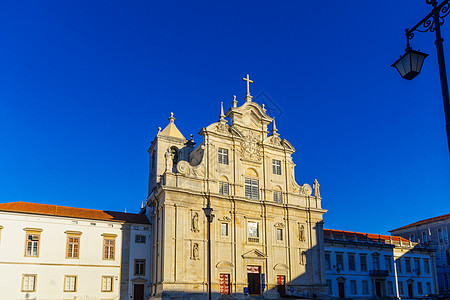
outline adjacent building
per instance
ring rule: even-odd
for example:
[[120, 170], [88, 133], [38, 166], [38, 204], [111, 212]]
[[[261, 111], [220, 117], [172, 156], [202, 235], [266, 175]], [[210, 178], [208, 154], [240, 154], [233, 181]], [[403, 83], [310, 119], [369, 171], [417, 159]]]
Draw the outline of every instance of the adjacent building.
[[437, 293], [437, 283], [435, 279], [436, 270], [434, 259], [434, 251], [429, 246], [413, 242], [401, 237], [396, 236], [380, 235], [328, 229], [324, 229], [326, 283], [328, 287], [328, 295], [338, 298], [365, 299], [400, 298], [414, 298]]
[[427, 219], [416, 222], [390, 231], [391, 234], [401, 236], [419, 244], [430, 246], [436, 250], [436, 259], [437, 279], [440, 293], [450, 298], [450, 246], [448, 233], [450, 229], [450, 214], [446, 214], [440, 216]]
[[147, 298], [146, 287], [150, 281], [149, 262], [150, 252], [149, 243], [151, 230], [149, 221], [144, 214], [135, 214], [22, 202], [0, 203], [0, 273], [3, 277], [0, 284], [3, 299], [128, 299], [142, 300]]
[[205, 298], [208, 291], [208, 258], [207, 235], [208, 225], [203, 208], [210, 204], [214, 216], [211, 224], [211, 286], [214, 299], [228, 294], [240, 298], [243, 294], [273, 296], [289, 294], [311, 296], [315, 293], [326, 293], [323, 259], [322, 215], [326, 212], [321, 206], [321, 199], [317, 179], [312, 187], [307, 183], [300, 185], [295, 180], [295, 165], [291, 157], [295, 150], [291, 143], [280, 137], [273, 118], [267, 115], [265, 107], [253, 101], [248, 88], [245, 100], [240, 106], [235, 98], [225, 115], [222, 105], [218, 121], [199, 130], [203, 140], [197, 146], [192, 136], [188, 139], [179, 131], [172, 113], [168, 125], [157, 133], [148, 151], [150, 157], [148, 211], [153, 226], [152, 241], [152, 268], [150, 294], [155, 298], [178, 297]]

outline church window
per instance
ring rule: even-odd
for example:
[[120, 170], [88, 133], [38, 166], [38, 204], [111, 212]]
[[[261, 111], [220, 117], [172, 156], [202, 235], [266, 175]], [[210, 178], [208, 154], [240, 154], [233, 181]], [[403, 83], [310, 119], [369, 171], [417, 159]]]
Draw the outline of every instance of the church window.
[[225, 182], [219, 182], [219, 194], [225, 195], [229, 195], [229, 183]]
[[135, 238], [135, 243], [139, 243], [144, 244], [146, 243], [146, 236], [144, 235], [136, 235]]
[[365, 254], [360, 254], [360, 271], [367, 271], [367, 255]]
[[104, 238], [103, 247], [103, 259], [108, 260], [114, 260], [115, 252], [115, 239], [109, 238]]
[[336, 253], [336, 267], [342, 271], [344, 269], [343, 266], [344, 265], [343, 258], [343, 253]]
[[325, 252], [325, 269], [327, 270], [331, 270], [331, 263], [330, 252]]
[[276, 229], [277, 237], [277, 241], [282, 241], [283, 239], [283, 229], [279, 228]]
[[113, 290], [113, 277], [111, 276], [102, 276], [102, 292], [112, 292]]
[[228, 236], [228, 223], [221, 223], [221, 235], [224, 236]]
[[277, 175], [281, 175], [281, 161], [279, 160], [272, 160], [273, 174]]
[[65, 276], [64, 279], [64, 292], [75, 292], [77, 288], [77, 276], [72, 276], [73, 275], [69, 276]]
[[134, 275], [139, 276], [145, 276], [145, 259], [135, 259], [135, 262]]
[[228, 165], [228, 149], [220, 148], [218, 150], [218, 163], [223, 164], [224, 164]]
[[35, 274], [25, 274], [23, 275], [22, 284], [22, 292], [32, 292], [36, 291], [36, 281], [37, 275]]
[[411, 273], [411, 259], [408, 257], [406, 257], [405, 260], [405, 270], [407, 273]]
[[67, 250], [66, 257], [69, 258], [79, 258], [79, 251], [80, 237], [78, 236], [68, 236], [67, 239]]
[[351, 253], [349, 253], [348, 256], [348, 266], [350, 271], [356, 271], [355, 256], [355, 254]]
[[274, 202], [278, 203], [282, 203], [282, 192], [280, 191], [274, 191], [273, 195], [274, 199]]
[[26, 255], [24, 256], [35, 256], [37, 257], [39, 253], [39, 246], [40, 238], [40, 234], [36, 233], [27, 233], [26, 235], [27, 239], [26, 244]]
[[258, 180], [246, 178], [245, 181], [245, 198], [257, 200], [259, 199], [259, 184]]
[[259, 242], [259, 229], [258, 222], [252, 221], [248, 221], [247, 225], [248, 229], [248, 242]]

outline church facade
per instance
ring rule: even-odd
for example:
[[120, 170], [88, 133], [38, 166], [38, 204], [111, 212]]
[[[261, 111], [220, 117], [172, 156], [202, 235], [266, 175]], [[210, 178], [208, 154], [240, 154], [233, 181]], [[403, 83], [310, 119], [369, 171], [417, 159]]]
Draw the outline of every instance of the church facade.
[[[249, 89], [250, 80], [247, 75], [247, 92], [244, 103], [239, 106], [235, 96], [230, 109], [225, 114], [222, 105], [218, 122], [201, 129], [202, 142], [197, 146], [192, 137], [186, 139], [176, 126], [172, 113], [169, 119], [169, 123], [164, 130], [159, 130], [148, 151], [150, 156], [149, 193], [147, 200], [147, 212], [152, 224], [151, 264], [151, 279], [149, 294], [155, 298], [197, 297], [205, 299], [208, 289], [208, 225], [210, 224], [211, 262], [211, 288], [214, 299], [228, 294], [238, 298], [246, 294], [263, 294], [268, 297], [282, 295], [309, 295], [327, 293], [324, 267], [323, 214], [327, 211], [322, 209], [318, 181], [314, 180], [313, 187], [306, 183], [299, 185], [295, 180], [295, 165], [291, 156], [296, 151], [289, 141], [280, 137], [273, 118], [266, 114], [266, 109], [253, 101]], [[214, 216], [209, 224], [203, 210], [209, 203]]]

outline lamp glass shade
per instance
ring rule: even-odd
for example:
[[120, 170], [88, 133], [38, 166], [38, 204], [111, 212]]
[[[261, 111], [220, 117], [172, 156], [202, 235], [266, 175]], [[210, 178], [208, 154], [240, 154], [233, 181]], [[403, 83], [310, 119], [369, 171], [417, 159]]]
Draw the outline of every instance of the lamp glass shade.
[[417, 76], [420, 72], [424, 61], [424, 59], [429, 55], [412, 49], [407, 49], [404, 55], [397, 60], [392, 66], [396, 68], [400, 74], [402, 78], [410, 80]]
[[204, 212], [206, 217], [210, 217], [212, 213], [213, 209], [208, 205], [207, 207], [203, 208]]

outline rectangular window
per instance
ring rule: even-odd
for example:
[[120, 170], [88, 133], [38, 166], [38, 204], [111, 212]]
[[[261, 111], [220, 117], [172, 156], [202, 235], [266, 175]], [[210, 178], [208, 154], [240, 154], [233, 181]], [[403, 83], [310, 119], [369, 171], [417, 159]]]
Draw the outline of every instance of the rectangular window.
[[399, 280], [398, 285], [399, 294], [402, 295], [404, 294], [403, 283], [404, 282], [400, 281]]
[[421, 274], [421, 271], [420, 258], [415, 258], [414, 261], [414, 269], [415, 267], [414, 272], [417, 274]]
[[367, 280], [363, 280], [362, 283], [362, 291], [363, 295], [368, 295], [369, 293], [368, 281]]
[[223, 164], [224, 164], [228, 165], [228, 149], [220, 148], [218, 150], [218, 163]]
[[275, 191], [273, 192], [274, 202], [278, 203], [282, 203], [282, 192], [280, 191]]
[[365, 254], [360, 254], [360, 267], [361, 271], [367, 271], [367, 255]]
[[343, 253], [336, 253], [336, 264], [337, 268], [341, 270], [341, 271], [345, 270], [343, 268], [344, 265], [343, 260]]
[[228, 236], [228, 223], [221, 223], [221, 235], [224, 236]]
[[374, 270], [380, 270], [380, 263], [379, 256], [375, 256], [377, 255], [373, 256], [372, 255], [373, 269]]
[[443, 227], [442, 230], [443, 239], [446, 244], [448, 242], [448, 238], [447, 227]]
[[229, 195], [229, 183], [225, 182], [219, 182], [219, 194], [225, 195]]
[[325, 269], [327, 270], [331, 270], [331, 265], [330, 252], [325, 252]]
[[426, 231], [423, 231], [422, 234], [422, 243], [427, 243], [428, 241], [428, 235]]
[[328, 287], [328, 295], [332, 295], [332, 282], [329, 278], [328, 280], [327, 278], [326, 283]]
[[399, 258], [395, 260], [397, 271], [397, 273], [402, 273], [402, 268], [401, 259], [399, 256]]
[[389, 295], [393, 295], [394, 294], [393, 287], [393, 282], [391, 281], [387, 281], [387, 292]]
[[250, 221], [249, 220], [247, 224], [248, 228], [248, 242], [259, 242], [259, 233], [258, 222]]
[[146, 243], [146, 236], [144, 235], [136, 235], [135, 238], [135, 243], [139, 243], [144, 244]]
[[447, 265], [450, 265], [450, 250], [446, 250], [446, 257]]
[[245, 197], [249, 199], [259, 200], [259, 184], [258, 180], [245, 178]]
[[134, 275], [139, 276], [145, 276], [145, 259], [135, 259], [135, 262]]
[[348, 263], [349, 271], [356, 271], [355, 256], [355, 254], [353, 254], [349, 253], [348, 256]]
[[111, 276], [102, 276], [102, 292], [112, 292], [113, 290], [113, 277]]
[[410, 240], [413, 242], [415, 242], [415, 234], [413, 233], [411, 234], [410, 235]]
[[26, 235], [27, 238], [26, 243], [26, 256], [36, 256], [36, 258], [39, 254], [39, 250], [40, 234], [28, 233]]
[[277, 228], [276, 231], [277, 237], [277, 241], [282, 241], [283, 239], [283, 229], [279, 228]]
[[424, 259], [424, 273], [426, 274], [430, 274], [430, 272], [429, 259]]
[[422, 282], [417, 282], [417, 284], [418, 294], [422, 295], [423, 293], [423, 289]]
[[444, 288], [447, 289], [448, 289], [450, 285], [449, 282], [449, 276], [450, 278], [449, 274], [450, 275], [449, 273], [444, 273]]
[[273, 172], [273, 174], [277, 175], [281, 175], [281, 161], [279, 160], [272, 160]]
[[36, 291], [36, 281], [37, 275], [33, 274], [25, 274], [24, 276], [23, 274], [22, 288], [22, 292], [32, 292]]
[[75, 276], [65, 276], [64, 279], [64, 292], [75, 292], [77, 289], [77, 277]]
[[430, 282], [426, 282], [426, 292], [428, 295], [432, 294], [431, 288], [431, 284]]
[[443, 241], [443, 239], [442, 228], [439, 228], [438, 231], [439, 242], [442, 243]]
[[405, 259], [405, 269], [406, 273], [411, 273], [411, 258], [407, 257]]
[[79, 258], [79, 253], [80, 237], [78, 236], [68, 236], [67, 239], [67, 254], [66, 252], [67, 258]]
[[445, 250], [442, 250], [441, 253], [441, 265], [444, 266], [447, 264], [446, 261], [446, 255]]
[[353, 294], [353, 295], [357, 294], [357, 289], [356, 280], [350, 280], [350, 286], [351, 294]]
[[391, 256], [385, 256], [385, 268], [388, 272], [392, 272]]
[[108, 238], [104, 238], [103, 244], [104, 248], [103, 255], [103, 259], [108, 260], [114, 260], [115, 252], [115, 239]]

